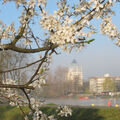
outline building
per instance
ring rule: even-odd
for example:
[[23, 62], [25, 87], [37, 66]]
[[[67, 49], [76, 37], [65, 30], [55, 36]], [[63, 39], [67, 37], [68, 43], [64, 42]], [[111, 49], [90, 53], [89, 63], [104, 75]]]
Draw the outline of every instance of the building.
[[103, 92], [103, 87], [104, 77], [93, 77], [91, 78], [90, 79], [90, 85], [89, 83], [90, 87], [90, 92], [95, 93], [99, 93]]
[[[102, 77], [94, 77], [90, 78], [89, 82], [90, 92], [95, 93], [110, 92], [120, 91], [120, 76], [117, 76], [113, 77], [108, 74], [106, 74]], [[108, 80], [107, 88], [108, 87], [107, 89], [104, 88], [104, 84], [102, 83], [105, 83], [105, 80]], [[110, 82], [112, 82], [113, 86], [110, 86]], [[111, 88], [114, 87], [114, 90]]]
[[73, 59], [73, 63], [72, 61], [71, 65], [68, 70], [67, 75], [66, 77], [67, 81], [68, 82], [70, 87], [69, 88], [69, 92], [79, 93], [80, 91], [80, 89], [83, 84], [83, 78], [82, 69], [78, 64], [75, 59], [74, 61]]

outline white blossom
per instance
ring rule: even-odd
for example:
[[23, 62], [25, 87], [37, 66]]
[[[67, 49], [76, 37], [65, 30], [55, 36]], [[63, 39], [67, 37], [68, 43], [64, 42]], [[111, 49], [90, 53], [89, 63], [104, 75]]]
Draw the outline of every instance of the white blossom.
[[114, 39], [118, 37], [119, 34], [117, 29], [115, 25], [113, 24], [112, 24], [110, 15], [109, 17], [106, 17], [104, 18], [102, 23], [100, 27], [101, 27], [101, 30], [102, 34], [106, 34], [110, 39]]
[[26, 3], [28, 4], [30, 8], [34, 8], [35, 6], [35, 1], [37, 0], [30, 0]]
[[51, 115], [47, 117], [49, 118], [47, 119], [52, 120], [58, 120], [53, 116], [55, 115]]
[[68, 117], [66, 116], [71, 116], [72, 115], [72, 111], [71, 108], [67, 107], [69, 106], [65, 106], [61, 107], [61, 105], [58, 109], [59, 112], [58, 115]]
[[37, 0], [38, 4], [37, 2], [37, 6], [38, 6], [42, 5], [40, 6], [45, 7], [47, 3], [46, 0]]
[[25, 120], [29, 120], [28, 116], [25, 116], [24, 118]]
[[22, 43], [25, 45], [31, 45], [32, 43], [32, 41], [30, 40], [26, 40]]

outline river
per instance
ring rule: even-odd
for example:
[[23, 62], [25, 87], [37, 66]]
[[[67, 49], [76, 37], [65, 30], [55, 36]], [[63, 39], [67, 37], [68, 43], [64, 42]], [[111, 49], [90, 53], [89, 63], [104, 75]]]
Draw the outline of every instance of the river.
[[51, 104], [64, 105], [70, 105], [85, 106], [91, 106], [91, 104], [94, 104], [96, 106], [107, 106], [107, 102], [110, 100], [111, 104], [111, 106], [115, 106], [115, 104], [116, 104], [120, 105], [120, 98], [118, 99], [113, 98], [115, 99], [111, 98], [113, 99], [104, 99], [99, 98], [95, 99], [74, 99], [70, 98], [68, 99], [48, 99], [44, 102], [47, 104]]

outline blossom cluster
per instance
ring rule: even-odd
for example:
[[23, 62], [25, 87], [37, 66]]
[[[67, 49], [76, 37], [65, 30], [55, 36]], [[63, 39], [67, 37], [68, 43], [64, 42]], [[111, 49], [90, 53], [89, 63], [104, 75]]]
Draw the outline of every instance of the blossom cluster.
[[[15, 0], [16, 4], [22, 4], [27, 7], [24, 10], [23, 8], [22, 14], [19, 18], [19, 20], [23, 27], [30, 23], [31, 19], [34, 19], [34, 16], [40, 16], [40, 24], [43, 29], [47, 30], [47, 34], [48, 40], [54, 44], [57, 44], [65, 50], [67, 50], [66, 47], [67, 49], [66, 45], [72, 48], [72, 49], [76, 47], [75, 44], [79, 42], [81, 37], [82, 38], [89, 39], [95, 31], [91, 31], [89, 26], [90, 22], [91, 19], [95, 17], [105, 19], [103, 18], [109, 14], [113, 14], [113, 12], [110, 7], [112, 7], [116, 1], [114, 0], [106, 0], [100, 1], [102, 0], [96, 0], [82, 1], [74, 7], [74, 10], [75, 11], [71, 10], [73, 7], [69, 5], [66, 4], [66, 1], [62, 0], [58, 1], [57, 5], [58, 5], [57, 11], [56, 9], [53, 14], [49, 14], [45, 7], [47, 3], [47, 1], [45, 0], [27, 0], [29, 1], [23, 0]], [[14, 38], [15, 36], [16, 31], [13, 23], [12, 25], [5, 28], [1, 34], [2, 38]], [[33, 40], [30, 40], [26, 39], [24, 43], [26, 45], [31, 45], [32, 41]], [[36, 8], [36, 7], [40, 8], [41, 12], [40, 14]], [[85, 27], [89, 29], [90, 31], [83, 30]], [[8, 1], [10, 0], [4, 0], [4, 3]], [[81, 44], [79, 44], [79, 48], [81, 49]], [[17, 31], [18, 33], [19, 31], [19, 30]], [[25, 35], [25, 30], [24, 33]], [[74, 16], [74, 20], [73, 18]]]
[[120, 36], [119, 38], [120, 35], [117, 28], [112, 22], [110, 15], [109, 17], [106, 17], [104, 18], [102, 23], [100, 27], [101, 29], [102, 34], [104, 34], [108, 36], [109, 38], [115, 40], [113, 39], [117, 39], [117, 40], [116, 44], [120, 46]]
[[[0, 92], [0, 96], [7, 98], [10, 102], [9, 104], [13, 106], [19, 105], [17, 106], [19, 106], [23, 104], [23, 103], [26, 104], [25, 100], [24, 102], [24, 97], [20, 95], [19, 94], [17, 90], [15, 89], [10, 88], [6, 88], [2, 89], [1, 87]], [[17, 84], [15, 80], [9, 79], [7, 79], [3, 81], [2, 84], [9, 85], [16, 85]]]
[[[49, 39], [52, 43], [60, 45], [64, 45], [70, 43], [74, 44], [75, 43], [78, 41], [78, 38], [83, 38], [81, 37], [86, 36], [89, 34], [82, 31], [78, 32], [78, 26], [75, 24], [73, 24], [73, 19], [69, 18], [68, 16], [64, 17], [64, 20], [60, 19], [61, 17], [62, 19], [63, 14], [62, 12], [56, 11], [55, 11], [53, 15], [48, 15], [47, 12], [46, 12], [42, 14], [41, 13], [42, 17], [40, 21], [40, 25], [45, 29], [49, 31], [50, 31]], [[84, 21], [85, 25], [87, 21]], [[83, 21], [80, 23], [83, 24]]]
[[42, 86], [46, 84], [45, 77], [46, 76], [43, 76], [39, 77], [39, 79], [32, 83], [32, 85], [35, 89], [39, 89], [43, 87]]
[[59, 106], [57, 110], [58, 111], [59, 111], [58, 115], [68, 117], [66, 116], [71, 116], [72, 115], [72, 111], [71, 108], [70, 108], [67, 106]]
[[11, 39], [15, 37], [16, 31], [15, 27], [14, 22], [10, 25], [5, 25], [1, 20], [0, 25], [0, 39]]
[[[30, 99], [32, 108], [35, 110], [34, 113], [30, 112], [28, 116], [25, 116], [25, 120], [29, 120], [29, 116], [31, 116], [32, 115], [33, 120], [57, 120], [54, 115], [47, 116], [46, 114], [45, 114], [40, 110], [40, 107], [43, 105], [42, 102], [40, 101], [40, 99], [35, 99], [35, 98], [32, 98]], [[33, 114], [33, 115], [32, 114]]]
[[[96, 32], [97, 31], [91, 30], [89, 26], [91, 26], [92, 24], [90, 25], [90, 20], [95, 17], [105, 19], [103, 18], [109, 14], [113, 14], [114, 13], [110, 8], [115, 2], [114, 0], [104, 1], [94, 0], [90, 0], [88, 1], [82, 1], [75, 9], [74, 7], [75, 11], [71, 14], [74, 16], [81, 16], [80, 20], [77, 19], [79, 18], [74, 18], [74, 20], [70, 17], [71, 13], [69, 16], [70, 11], [70, 7], [65, 6], [63, 9], [59, 9], [60, 7], [55, 11], [54, 10], [54, 14], [50, 15], [52, 14], [49, 15], [47, 11], [45, 11], [41, 14], [40, 24], [42, 27], [44, 29], [48, 31], [49, 35], [47, 34], [49, 38], [49, 42], [50, 40], [52, 43], [60, 45], [64, 50], [68, 51], [72, 51], [70, 49], [76, 48], [75, 47], [77, 46], [73, 46], [81, 40], [78, 38], [82, 38], [89, 39], [92, 35], [92, 34]], [[85, 31], [83, 30], [85, 27], [90, 29], [90, 31]], [[82, 48], [81, 43], [79, 46], [80, 50]], [[69, 49], [66, 47], [70, 46]], [[75, 21], [79, 21], [80, 22], [75, 22]]]

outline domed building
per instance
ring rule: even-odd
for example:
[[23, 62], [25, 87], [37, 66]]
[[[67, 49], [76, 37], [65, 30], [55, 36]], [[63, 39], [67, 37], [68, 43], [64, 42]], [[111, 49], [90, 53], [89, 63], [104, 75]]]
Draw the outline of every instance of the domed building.
[[67, 80], [71, 85], [71, 90], [68, 90], [75, 93], [79, 93], [82, 85], [83, 85], [83, 78], [82, 69], [78, 64], [76, 61], [77, 60], [73, 60], [70, 67], [69, 67], [67, 75]]

